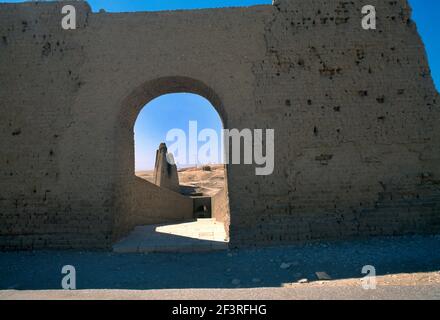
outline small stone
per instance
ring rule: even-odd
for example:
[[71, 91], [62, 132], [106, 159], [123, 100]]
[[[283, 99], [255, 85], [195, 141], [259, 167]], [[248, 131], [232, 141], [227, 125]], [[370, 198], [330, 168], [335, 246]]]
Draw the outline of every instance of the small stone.
[[238, 279], [233, 279], [232, 282], [233, 285], [238, 285], [242, 282]]
[[332, 278], [325, 272], [317, 272], [315, 273], [318, 279], [321, 280], [325, 281], [332, 280]]

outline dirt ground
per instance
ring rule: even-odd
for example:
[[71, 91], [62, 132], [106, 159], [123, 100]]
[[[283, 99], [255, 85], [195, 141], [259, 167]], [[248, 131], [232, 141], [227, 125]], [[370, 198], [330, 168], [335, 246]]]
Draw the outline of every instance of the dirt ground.
[[277, 288], [273, 287], [234, 289], [179, 289], [157, 290], [113, 290], [109, 289], [68, 291], [64, 290], [28, 290], [24, 291], [16, 290], [0, 290], [0, 300], [67, 300], [71, 299], [78, 300], [209, 300], [272, 300], [332, 300], [336, 299], [353, 300], [401, 300], [440, 300], [440, 272], [431, 272], [432, 273], [397, 274], [377, 277], [377, 287], [373, 290], [366, 290], [362, 288], [360, 279], [351, 279], [328, 281], [321, 281], [301, 284], [297, 283]]
[[[246, 248], [221, 251], [197, 253], [169, 253], [125, 254], [97, 251], [44, 251], [0, 252], [0, 290], [59, 290], [62, 277], [61, 270], [64, 265], [71, 265], [76, 268], [77, 288], [83, 290], [112, 290], [217, 289], [251, 289], [268, 288], [287, 289], [333, 287], [361, 289], [360, 279], [364, 277], [362, 270], [365, 265], [375, 266], [378, 287], [422, 287], [433, 286], [433, 294], [440, 291], [440, 236], [427, 236], [385, 237], [332, 242], [321, 242], [278, 247], [258, 248]], [[322, 281], [318, 273], [326, 273], [331, 281]]]
[[[225, 178], [224, 165], [210, 165], [210, 166], [187, 168], [178, 169], [179, 180], [181, 187], [181, 192], [186, 195], [194, 195], [196, 194], [206, 196], [213, 196], [219, 191], [224, 188]], [[149, 171], [140, 171], [136, 172], [137, 176], [146, 180], [152, 183], [154, 182], [153, 170]]]

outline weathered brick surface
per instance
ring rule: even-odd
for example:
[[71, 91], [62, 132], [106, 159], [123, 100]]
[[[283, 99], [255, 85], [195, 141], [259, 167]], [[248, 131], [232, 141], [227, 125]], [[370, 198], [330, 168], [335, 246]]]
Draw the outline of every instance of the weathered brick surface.
[[[61, 30], [61, 3], [0, 4], [0, 247], [8, 249], [51, 247], [105, 247], [138, 221], [157, 220], [163, 200], [178, 205], [164, 194], [155, 202], [153, 187], [139, 187], [134, 174], [133, 126], [138, 112], [148, 101], [164, 93], [187, 91], [203, 95], [213, 103], [228, 128], [275, 128], [276, 163], [274, 175], [257, 177], [252, 166], [230, 165], [227, 171], [230, 209], [230, 236], [232, 245], [274, 244], [315, 239], [421, 232], [438, 232], [440, 228], [440, 140], [438, 95], [433, 85], [423, 45], [418, 35], [406, 1], [323, 1], [281, 0], [273, 6], [151, 13], [94, 14], [86, 4], [74, 2], [78, 12], [78, 30]], [[361, 7], [366, 4], [377, 5], [379, 29], [367, 32], [361, 28]], [[150, 195], [145, 202], [145, 188]]]
[[230, 217], [229, 205], [228, 198], [228, 193], [227, 189], [223, 189], [220, 191], [211, 198], [211, 205], [212, 217], [216, 219], [216, 221], [223, 223], [225, 228], [226, 234], [229, 235]]
[[157, 186], [171, 190], [175, 192], [180, 192], [180, 188], [179, 181], [178, 172], [176, 164], [172, 164], [171, 160], [174, 161], [173, 158], [167, 159], [174, 156], [172, 154], [168, 154], [166, 145], [165, 143], [161, 143], [158, 150], [156, 151], [156, 155], [154, 173], [154, 182]]

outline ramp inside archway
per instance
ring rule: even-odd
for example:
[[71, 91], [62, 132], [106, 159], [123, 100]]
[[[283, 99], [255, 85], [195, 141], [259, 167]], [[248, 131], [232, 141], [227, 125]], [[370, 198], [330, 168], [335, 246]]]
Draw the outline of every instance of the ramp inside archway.
[[228, 242], [227, 235], [225, 231], [224, 224], [213, 219], [198, 219], [195, 221], [191, 221], [183, 223], [139, 226], [134, 229], [128, 236], [116, 243], [113, 247], [113, 251], [119, 253], [139, 253], [162, 252], [198, 252], [224, 250], [228, 250]]

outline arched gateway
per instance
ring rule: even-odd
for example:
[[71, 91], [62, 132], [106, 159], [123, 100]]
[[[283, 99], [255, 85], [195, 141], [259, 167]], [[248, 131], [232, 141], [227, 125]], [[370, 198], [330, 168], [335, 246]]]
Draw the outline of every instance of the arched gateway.
[[411, 9], [406, 0], [388, 1], [370, 0], [367, 4], [375, 6], [378, 18], [376, 30], [364, 30], [361, 23], [364, 1], [324, 1], [278, 0], [274, 4], [241, 8], [135, 13], [92, 13], [86, 1], [71, 1], [77, 12], [77, 30], [61, 29], [62, 7], [70, 2], [34, 2], [0, 5], [0, 249], [58, 248], [107, 248], [135, 225], [175, 219], [170, 210], [175, 206], [189, 210], [191, 203], [175, 194], [171, 195], [139, 182], [134, 175], [133, 125], [140, 108], [154, 97], [169, 92], [192, 92], [207, 98], [220, 114], [226, 128], [273, 129], [275, 133], [275, 165], [272, 175], [256, 176], [254, 165], [230, 164], [227, 173], [230, 215], [230, 246], [282, 244], [317, 239], [340, 239], [351, 237], [416, 233], [434, 233], [440, 231], [440, 100], [432, 81], [424, 47], [411, 16]]

